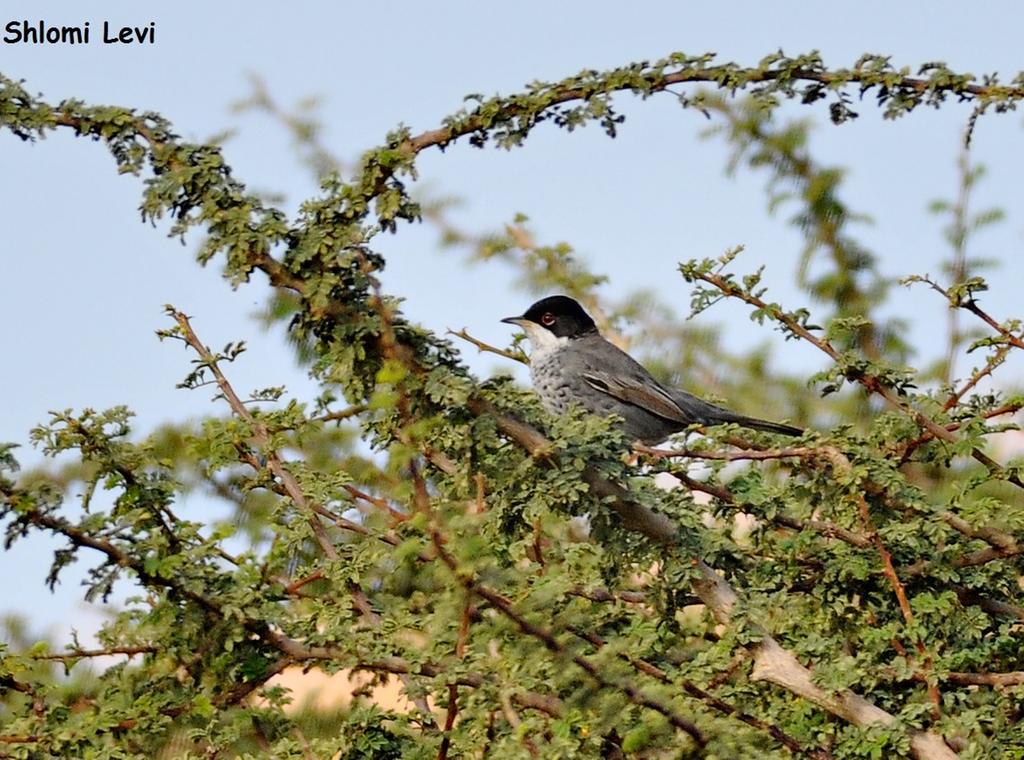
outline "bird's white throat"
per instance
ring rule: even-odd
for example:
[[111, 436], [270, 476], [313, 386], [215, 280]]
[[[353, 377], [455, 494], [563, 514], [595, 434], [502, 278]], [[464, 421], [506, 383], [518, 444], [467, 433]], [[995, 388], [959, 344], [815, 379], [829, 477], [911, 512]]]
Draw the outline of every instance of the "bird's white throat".
[[530, 363], [535, 364], [542, 361], [554, 353], [566, 347], [569, 342], [569, 337], [559, 337], [543, 327], [534, 323], [525, 321], [520, 324], [525, 331], [531, 346]]

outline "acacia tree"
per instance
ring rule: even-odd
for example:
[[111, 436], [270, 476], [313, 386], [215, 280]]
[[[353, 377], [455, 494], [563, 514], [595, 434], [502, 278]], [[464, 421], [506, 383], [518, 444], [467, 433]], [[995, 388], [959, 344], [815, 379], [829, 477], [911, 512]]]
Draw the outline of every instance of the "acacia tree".
[[[229, 365], [242, 346], [212, 350], [185, 314], [170, 306], [162, 338], [183, 342], [194, 353], [185, 388], [215, 387], [226, 414], [134, 439], [128, 409], [59, 413], [32, 434], [47, 454], [76, 452], [75, 464], [17, 475], [12, 445], [0, 449], [0, 501], [9, 544], [43, 531], [64, 538], [47, 583], [75, 558], [90, 562], [88, 599], [105, 598], [120, 579], [139, 593], [100, 633], [101, 648], [59, 651], [11, 640], [0, 663], [0, 754], [12, 757], [709, 757], [1020, 757], [1022, 752], [1021, 473], [1018, 464], [996, 462], [987, 442], [1024, 399], [978, 390], [1012, 350], [1024, 348], [1020, 323], [987, 314], [975, 297], [985, 287], [964, 253], [970, 230], [994, 215], [970, 216], [965, 200], [947, 205], [954, 256], [950, 281], [919, 280], [983, 328], [976, 337], [951, 322], [951, 352], [940, 369], [911, 369], [896, 327], [871, 318], [889, 288], [850, 229], [857, 216], [840, 199], [841, 172], [811, 160], [800, 124], [778, 124], [772, 114], [785, 99], [825, 104], [837, 124], [854, 117], [854, 93], [872, 97], [890, 118], [953, 98], [974, 104], [971, 119], [1015, 108], [1024, 86], [972, 79], [931, 63], [914, 76], [870, 55], [848, 69], [828, 69], [817, 56], [773, 56], [750, 68], [679, 54], [602, 73], [590, 71], [508, 97], [481, 99], [420, 135], [400, 128], [345, 172], [304, 132], [323, 189], [292, 218], [244, 188], [213, 145], [186, 143], [159, 114], [34, 98], [16, 81], [0, 78], [0, 126], [28, 142], [63, 128], [104, 142], [121, 170], [144, 177], [143, 217], [171, 219], [171, 235], [199, 232], [198, 262], [220, 261], [225, 278], [240, 287], [260, 272], [276, 290], [271, 314], [283, 319], [323, 393], [300, 402], [271, 387], [245, 398], [231, 385]], [[724, 298], [746, 303], [753, 318], [825, 354], [830, 366], [810, 380], [769, 376], [762, 358], [732, 360], [734, 378], [708, 374], [710, 342], [643, 296], [615, 306], [598, 297], [596, 278], [562, 245], [538, 245], [520, 220], [497, 235], [471, 236], [445, 225], [443, 206], [417, 201], [408, 188], [420, 153], [461, 141], [514, 149], [545, 121], [570, 130], [594, 121], [613, 137], [623, 122], [617, 93], [674, 96], [682, 106], [711, 114], [736, 151], [734, 164], [769, 168], [773, 204], [790, 197], [807, 242], [803, 260], [825, 260], [826, 275], [799, 279], [817, 309], [776, 303], [735, 255], [681, 263], [697, 312]], [[475, 261], [502, 256], [520, 264], [528, 289], [559, 289], [580, 298], [614, 338], [644, 348], [687, 343], [690, 350], [660, 353], [657, 371], [745, 386], [753, 413], [772, 407], [811, 426], [802, 438], [784, 441], [720, 426], [662, 449], [634, 449], [603, 420], [578, 413], [553, 419], [507, 377], [480, 380], [467, 371], [455, 344], [408, 321], [380, 283], [375, 238], [424, 217], [438, 222], [447, 242], [468, 246]], [[364, 699], [330, 717], [286, 712], [287, 692], [267, 682], [290, 667], [363, 671], [401, 683], [409, 709], [387, 710]], [[244, 516], [246, 551], [226, 551], [227, 532], [178, 517], [174, 501], [194, 488], [227, 500]], [[66, 679], [55, 674], [100, 654], [126, 658], [97, 675]], [[966, 345], [986, 358], [962, 380], [949, 368]], [[518, 349], [488, 347], [463, 333], [477, 347], [521, 359]], [[617, 329], [627, 315], [643, 328], [630, 337]], [[815, 426], [823, 408], [841, 424]], [[808, 400], [807, 382], [827, 397]]]

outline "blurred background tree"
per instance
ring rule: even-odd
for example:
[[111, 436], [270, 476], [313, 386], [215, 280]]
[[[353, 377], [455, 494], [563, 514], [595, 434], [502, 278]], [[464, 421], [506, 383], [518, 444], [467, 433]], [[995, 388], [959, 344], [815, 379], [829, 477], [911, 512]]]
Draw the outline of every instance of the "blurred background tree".
[[[984, 113], [1012, 110], [1024, 89], [926, 64], [913, 76], [869, 55], [848, 69], [829, 68], [816, 56], [769, 56], [752, 68], [677, 53], [664, 60], [534, 84], [512, 97], [471, 97], [468, 107], [426, 133], [400, 128], [356, 160], [341, 160], [321, 139], [312, 101], [288, 110], [259, 81], [237, 108], [258, 111], [291, 130], [301, 162], [322, 184], [292, 219], [272, 194], [251, 192], [233, 176], [217, 145], [184, 142], [158, 114], [37, 99], [13, 79], [0, 79], [0, 126], [27, 141], [61, 129], [104, 141], [123, 171], [144, 176], [143, 217], [171, 220], [171, 235], [200, 235], [199, 263], [219, 262], [228, 281], [242, 287], [257, 271], [276, 288], [262, 321], [286, 323], [297, 355], [317, 382], [318, 396], [300, 399], [275, 386], [245, 393], [231, 385], [231, 363], [246, 350], [240, 341], [215, 350], [189, 316], [170, 305], [161, 338], [185, 345], [192, 365], [181, 387], [215, 396], [224, 413], [133, 438], [129, 409], [62, 411], [32, 434], [55, 464], [19, 473], [12, 445], [0, 449], [0, 496], [9, 544], [41, 532], [61, 538], [48, 584], [77, 559], [89, 564], [88, 600], [106, 599], [120, 581], [137, 591], [100, 632], [100, 646], [55, 650], [20, 621], [10, 620], [0, 673], [0, 755], [14, 757], [787, 757], [1020, 757], [1024, 751], [1019, 709], [1023, 684], [1020, 469], [997, 446], [1023, 402], [1010, 378], [993, 379], [1009, 353], [1024, 346], [1019, 322], [985, 312], [972, 236], [1001, 215], [971, 210], [971, 192], [982, 175], [964, 148], [957, 197], [932, 204], [946, 219], [951, 259], [941, 278], [910, 278], [950, 305], [944, 355], [919, 357], [903, 338], [907, 319], [857, 230], [867, 219], [842, 200], [843, 168], [818, 165], [807, 148], [808, 121], [785, 121], [776, 110], [786, 100], [825, 105], [836, 124], [856, 118], [854, 95], [871, 97], [890, 118], [955, 97], [975, 104], [968, 130]], [[672, 99], [709, 117], [708, 139], [724, 139], [734, 152], [727, 170], [766, 172], [768, 205], [796, 226], [805, 242], [795, 277], [808, 303], [777, 304], [761, 282], [762, 265], [735, 249], [678, 265], [693, 290], [690, 314], [660, 301], [653, 287], [615, 302], [602, 295], [603, 278], [567, 242], [541, 243], [523, 214], [490, 231], [462, 230], [450, 217], [454, 200], [430, 188], [413, 193], [418, 155], [461, 141], [511, 149], [547, 123], [572, 131], [590, 123], [615, 137], [631, 104], [621, 93]], [[410, 322], [381, 283], [380, 238], [421, 220], [435, 229], [442, 252], [481, 267], [500, 262], [518, 272], [523, 298], [562, 291], [584, 302], [607, 336], [643, 359], [659, 377], [754, 415], [800, 422], [809, 432], [795, 442], [724, 428], [692, 431], [662, 448], [635, 450], [603, 421], [578, 414], [554, 420], [506, 376], [475, 378], [459, 352], [489, 350], [510, 363], [523, 358], [519, 343], [490, 347], [464, 328], [441, 336]], [[690, 317], [727, 300], [744, 305], [758, 330], [771, 326], [823, 355], [826, 368], [809, 379], [772, 366], [767, 347], [739, 356]], [[283, 675], [312, 672], [364, 674], [350, 700], [330, 710], [294, 705]], [[179, 516], [175, 504], [193, 492], [230, 504], [235, 519], [208, 525]], [[383, 684], [399, 688], [400, 701], [381, 701]]]

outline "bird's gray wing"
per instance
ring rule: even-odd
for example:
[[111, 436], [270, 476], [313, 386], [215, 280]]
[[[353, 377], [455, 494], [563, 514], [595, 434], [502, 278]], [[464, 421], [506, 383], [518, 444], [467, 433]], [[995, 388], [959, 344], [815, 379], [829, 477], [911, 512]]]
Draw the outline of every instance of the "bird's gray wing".
[[667, 388], [653, 378], [648, 371], [625, 352], [595, 336], [594, 344], [580, 344], [581, 351], [573, 352], [569, 361], [571, 367], [589, 386], [622, 402], [642, 409], [651, 414], [684, 427], [696, 423], [707, 425], [734, 423], [750, 428], [791, 435], [800, 435], [803, 431], [796, 427], [745, 416], [703, 400], [685, 391]]
[[687, 416], [669, 394], [652, 378], [645, 372], [641, 374], [614, 374], [593, 368], [582, 373], [583, 379], [593, 388], [609, 395], [625, 403], [639, 407], [655, 415], [682, 425], [688, 425], [695, 421], [692, 417]]

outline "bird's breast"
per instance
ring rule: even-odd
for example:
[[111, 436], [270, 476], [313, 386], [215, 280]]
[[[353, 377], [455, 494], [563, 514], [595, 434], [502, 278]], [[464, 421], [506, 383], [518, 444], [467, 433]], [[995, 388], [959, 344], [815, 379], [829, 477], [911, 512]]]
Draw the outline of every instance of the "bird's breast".
[[540, 356], [531, 355], [530, 366], [532, 383], [544, 406], [551, 413], [560, 414], [565, 412], [572, 402], [571, 383], [565, 371], [564, 363], [559, 355], [561, 351], [542, 352]]

